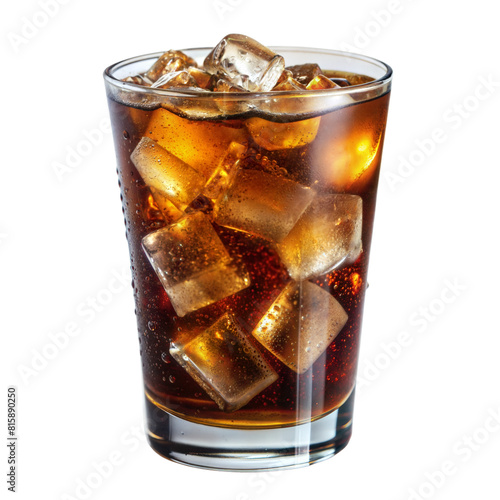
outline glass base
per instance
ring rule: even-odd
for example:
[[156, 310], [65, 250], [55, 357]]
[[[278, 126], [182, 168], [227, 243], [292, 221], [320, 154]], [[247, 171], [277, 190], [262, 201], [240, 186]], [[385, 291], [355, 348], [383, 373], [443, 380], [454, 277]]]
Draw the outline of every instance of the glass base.
[[178, 463], [206, 469], [233, 471], [260, 471], [303, 467], [327, 459], [340, 452], [348, 443], [351, 437], [354, 396], [354, 391], [340, 408], [317, 420], [296, 426], [268, 429], [234, 429], [209, 426], [191, 422], [172, 415], [157, 407], [146, 398], [146, 409], [148, 428], [148, 439], [153, 449], [163, 457]]

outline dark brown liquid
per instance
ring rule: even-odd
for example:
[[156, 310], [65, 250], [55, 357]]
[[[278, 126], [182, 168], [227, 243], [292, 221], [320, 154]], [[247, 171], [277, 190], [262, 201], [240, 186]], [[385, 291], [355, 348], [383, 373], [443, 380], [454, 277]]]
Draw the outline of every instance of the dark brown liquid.
[[[118, 172], [131, 260], [141, 356], [147, 397], [156, 405], [172, 413], [193, 421], [228, 427], [268, 427], [290, 425], [301, 419], [311, 409], [310, 417], [316, 418], [338, 408], [348, 397], [354, 387], [367, 271], [384, 128], [389, 98], [387, 94], [374, 100], [359, 103], [322, 115], [315, 141], [296, 148], [267, 150], [253, 141], [248, 131], [245, 118], [204, 121], [192, 121], [165, 110], [143, 111], [109, 100], [118, 160]], [[261, 237], [212, 224], [231, 256], [244, 260], [252, 285], [236, 294], [180, 318], [176, 314], [163, 287], [141, 247], [141, 239], [149, 233], [170, 223], [160, 213], [147, 187], [129, 157], [142, 137], [150, 137], [193, 166], [221, 153], [232, 140], [247, 142], [248, 148], [241, 162], [242, 168], [261, 169], [278, 176], [282, 176], [323, 193], [347, 193], [359, 195], [363, 199], [362, 253], [355, 263], [309, 280], [332, 294], [348, 314], [348, 320], [341, 332], [307, 372], [299, 375], [283, 364], [255, 340], [250, 333], [291, 278], [270, 242]], [[278, 380], [236, 412], [224, 412], [169, 354], [170, 342], [205, 330], [227, 311], [231, 311], [252, 342], [279, 376]], [[191, 204], [191, 209], [202, 210], [210, 216], [213, 203], [202, 195]], [[332, 168], [332, 157], [338, 165]]]

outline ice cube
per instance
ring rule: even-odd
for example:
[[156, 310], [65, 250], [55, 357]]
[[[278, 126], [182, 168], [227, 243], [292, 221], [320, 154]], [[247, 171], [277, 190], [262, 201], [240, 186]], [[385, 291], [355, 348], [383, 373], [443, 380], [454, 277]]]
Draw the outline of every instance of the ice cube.
[[[270, 151], [285, 149], [291, 149], [303, 146], [313, 141], [316, 137], [321, 119], [320, 117], [288, 122], [280, 122], [270, 121], [257, 117], [247, 119], [246, 125], [253, 138], [258, 145]], [[308, 112], [309, 103], [300, 97], [284, 98], [279, 96], [270, 98], [259, 102], [259, 108], [263, 111], [271, 114], [294, 115]], [[307, 87], [294, 79], [291, 72], [285, 70], [281, 76], [278, 84], [273, 88], [273, 92], [307, 91]]]
[[224, 37], [205, 59], [204, 66], [206, 70], [227, 80], [234, 85], [241, 87], [249, 91], [270, 91], [276, 83], [284, 69], [284, 58], [249, 37], [238, 34], [232, 34]]
[[232, 412], [244, 406], [253, 398], [277, 380], [278, 376], [264, 358], [248, 339], [245, 333], [232, 314], [226, 313], [205, 331], [195, 337], [184, 345], [179, 342], [171, 342], [170, 354], [208, 394], [223, 411]]
[[319, 65], [315, 63], [308, 63], [306, 64], [296, 65], [285, 68], [292, 73], [293, 78], [303, 85], [307, 85], [310, 81], [323, 72]]
[[134, 76], [130, 76], [123, 79], [124, 82], [137, 84], [138, 85], [147, 86], [151, 86], [152, 82], [146, 77], [142, 75], [136, 75]]
[[301, 97], [288, 99], [281, 96], [276, 96], [275, 92], [288, 92], [305, 91], [306, 87], [293, 78], [292, 73], [285, 69], [274, 88], [272, 89], [273, 93], [267, 99], [259, 101], [258, 106], [262, 110], [272, 114], [298, 114], [303, 112], [304, 101]]
[[277, 246], [278, 253], [292, 278], [298, 281], [325, 274], [345, 262], [352, 262], [358, 257], [362, 249], [362, 200], [359, 196], [346, 194], [329, 195], [317, 196], [287, 236]]
[[201, 192], [206, 180], [203, 176], [187, 164], [162, 147], [154, 141], [144, 136], [134, 150], [131, 156], [131, 159], [146, 184], [160, 191], [173, 203], [183, 211]]
[[292, 72], [286, 69], [281, 73], [281, 74], [277, 81], [273, 90], [280, 84], [293, 77]]
[[213, 200], [220, 196], [221, 193], [227, 189], [238, 169], [239, 160], [242, 158], [248, 146], [233, 141], [229, 146], [226, 155], [221, 160], [217, 168], [214, 170], [203, 191], [204, 195]]
[[[214, 99], [219, 109], [226, 115], [231, 115], [243, 113], [254, 107], [254, 103], [244, 98], [232, 96], [222, 96]], [[243, 93], [248, 92], [243, 88], [235, 85], [223, 79], [218, 79], [215, 84], [213, 90], [219, 93]]]
[[[154, 111], [146, 128], [144, 135], [154, 140], [160, 145], [202, 174], [208, 179], [219, 164], [221, 160], [225, 155], [229, 146], [233, 141], [243, 143], [247, 140], [247, 133], [245, 128], [237, 128], [232, 124], [220, 121], [192, 121], [181, 117], [165, 109], [160, 108]], [[206, 106], [206, 102], [202, 104]]]
[[335, 88], [340, 88], [340, 85], [338, 85], [330, 79], [323, 74], [319, 74], [310, 81], [307, 85], [307, 90], [319, 90]]
[[245, 91], [247, 90], [242, 87], [233, 84], [224, 79], [220, 78], [216, 82], [214, 86], [214, 91], [219, 92], [247, 92]]
[[254, 234], [273, 241], [278, 242], [285, 238], [314, 197], [314, 192], [309, 188], [287, 179], [256, 170], [239, 170], [229, 188], [216, 200], [214, 208], [214, 218], [218, 224]]
[[171, 223], [179, 219], [179, 218], [185, 214], [175, 206], [163, 192], [151, 187], [151, 195], [155, 204], [162, 215], [163, 219], [169, 223]]
[[187, 70], [189, 74], [193, 77], [199, 87], [205, 89], [210, 90], [213, 86], [215, 82], [215, 77], [202, 69], [195, 67], [189, 67]]
[[219, 300], [242, 290], [250, 285], [250, 279], [246, 270], [242, 264], [233, 261], [205, 214], [201, 212], [193, 212], [184, 216], [174, 223], [145, 236], [142, 241], [143, 248], [166, 292], [176, 313], [181, 316], [211, 304]]
[[287, 78], [280, 78], [281, 81], [278, 82], [273, 89], [273, 91], [295, 91], [306, 90], [306, 86], [302, 84], [293, 78], [291, 72], [288, 72]]
[[191, 75], [188, 71], [182, 70], [168, 73], [163, 75], [150, 86], [153, 88], [157, 88], [164, 89], [180, 87], [188, 87], [197, 88], [197, 82]]
[[289, 368], [300, 374], [308, 370], [332, 342], [340, 332], [348, 319], [348, 315], [339, 303], [332, 295], [315, 284], [307, 281], [299, 282], [291, 282], [287, 285], [265, 314], [261, 319], [252, 333], [255, 338]]
[[146, 73], [146, 77], [153, 82], [159, 79], [163, 75], [175, 71], [180, 71], [192, 66], [197, 66], [196, 61], [182, 52], [175, 50], [169, 50], [160, 57]]
[[141, 208], [140, 212], [142, 212], [142, 219], [145, 225], [146, 225], [152, 229], [162, 227], [161, 221], [165, 221], [165, 218], [154, 198], [152, 193], [152, 189], [146, 186], [138, 190], [138, 201], [135, 205], [137, 209]]
[[257, 117], [253, 117], [246, 121], [247, 128], [256, 143], [269, 151], [298, 148], [310, 143], [316, 138], [321, 119], [321, 117], [311, 118], [305, 120], [281, 123], [267, 120]]

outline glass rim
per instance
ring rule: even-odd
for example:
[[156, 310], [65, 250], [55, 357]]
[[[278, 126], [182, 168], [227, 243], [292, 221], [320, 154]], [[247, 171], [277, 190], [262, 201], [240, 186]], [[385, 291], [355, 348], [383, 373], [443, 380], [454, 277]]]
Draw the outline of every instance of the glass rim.
[[[128, 65], [149, 59], [158, 58], [166, 52], [163, 51], [140, 55], [122, 60], [107, 67], [103, 73], [104, 80], [111, 85], [124, 90], [141, 93], [153, 94], [167, 97], [188, 97], [202, 99], [211, 99], [218, 97], [242, 99], [265, 97], [265, 98], [282, 96], [287, 97], [297, 96], [304, 97], [350, 94], [364, 92], [383, 86], [391, 82], [393, 73], [392, 68], [387, 64], [375, 58], [361, 54], [338, 50], [291, 46], [270, 46], [269, 48], [278, 53], [282, 51], [290, 51], [342, 56], [363, 61], [363, 62], [375, 64], [385, 70], [385, 75], [366, 83], [344, 87], [339, 87], [331, 89], [310, 90], [242, 92], [230, 92], [200, 91], [192, 89], [186, 90], [180, 87], [173, 89], [159, 89], [122, 81], [113, 76], [113, 72]], [[184, 52], [193, 51], [211, 51], [214, 47], [192, 47], [194, 48], [179, 49]]]

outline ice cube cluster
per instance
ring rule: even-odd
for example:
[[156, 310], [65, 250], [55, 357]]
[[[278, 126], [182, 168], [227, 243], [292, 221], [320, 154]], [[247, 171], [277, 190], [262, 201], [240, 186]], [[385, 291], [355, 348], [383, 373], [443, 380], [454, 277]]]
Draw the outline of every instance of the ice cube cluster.
[[145, 74], [131, 75], [123, 80], [128, 82], [160, 89], [173, 89], [186, 88], [219, 92], [260, 92], [327, 89], [344, 86], [322, 74], [321, 68], [316, 64], [297, 65], [286, 68], [284, 58], [250, 37], [239, 34], [231, 34], [224, 37], [207, 56], [200, 67], [194, 59], [178, 50], [170, 50], [164, 53]]
[[[217, 142], [218, 150], [203, 143], [202, 134], [197, 137], [196, 122], [192, 122], [193, 148], [175, 149], [181, 138], [166, 140], [164, 135], [154, 133], [161, 125], [163, 109], [153, 112], [148, 129], [154, 132], [141, 139], [130, 158], [151, 192], [152, 199], [165, 218], [165, 226], [146, 235], [141, 245], [178, 316], [185, 316], [242, 291], [252, 284], [244, 262], [233, 259], [215, 230], [214, 225], [258, 236], [275, 248], [291, 279], [252, 331], [247, 331], [235, 315], [228, 311], [206, 330], [187, 339], [171, 342], [170, 354], [205, 391], [223, 411], [236, 411], [276, 381], [278, 376], [262, 353], [266, 352], [300, 375], [309, 370], [341, 331], [348, 319], [347, 313], [331, 294], [309, 280], [357, 259], [361, 252], [362, 201], [359, 196], [347, 194], [324, 194], [285, 177], [256, 169], [242, 168], [241, 163], [249, 145], [238, 135], [238, 128], [221, 137], [217, 128], [208, 140]], [[318, 65], [310, 64], [285, 69], [283, 58], [249, 38], [241, 35], [229, 35], [209, 54], [201, 70], [191, 58], [178, 51], [168, 51], [142, 76], [129, 77], [157, 88], [185, 85], [203, 88], [220, 87], [221, 81], [234, 88], [250, 91], [297, 88], [329, 88], [337, 85], [323, 75]], [[280, 135], [279, 124], [254, 123], [248, 127], [255, 141], [268, 149], [298, 147], [291, 137], [307, 137], [318, 124], [315, 119], [299, 122], [301, 128], [289, 128]], [[214, 206], [210, 214], [193, 208], [193, 200], [205, 199]], [[266, 133], [266, 127], [273, 127], [274, 132]]]

